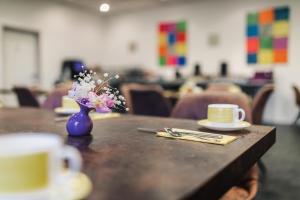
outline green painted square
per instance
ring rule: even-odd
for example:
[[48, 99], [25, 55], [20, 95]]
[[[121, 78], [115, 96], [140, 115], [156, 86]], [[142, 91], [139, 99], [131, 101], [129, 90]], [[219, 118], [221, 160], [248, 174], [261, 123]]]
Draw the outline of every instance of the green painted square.
[[162, 66], [166, 65], [166, 58], [161, 56], [159, 58], [159, 65]]
[[260, 26], [260, 32], [261, 36], [266, 37], [272, 37], [272, 25], [268, 24], [269, 25], [264, 25]]
[[258, 24], [258, 13], [249, 13], [247, 16], [247, 24], [249, 25], [253, 25]]
[[186, 31], [186, 22], [184, 21], [180, 21], [182, 22], [179, 22], [175, 25], [178, 27], [176, 27], [178, 32], [182, 32]]
[[272, 49], [272, 45], [273, 47], [272, 42], [273, 42], [272, 37], [266, 36], [261, 36], [260, 41], [260, 47], [263, 49]]

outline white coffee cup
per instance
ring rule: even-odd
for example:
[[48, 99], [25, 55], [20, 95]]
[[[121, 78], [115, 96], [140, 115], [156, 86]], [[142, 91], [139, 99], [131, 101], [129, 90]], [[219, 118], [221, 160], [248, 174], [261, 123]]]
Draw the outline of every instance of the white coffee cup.
[[[80, 171], [81, 165], [81, 156], [77, 149], [73, 147], [64, 145], [62, 138], [55, 134], [41, 133], [14, 133], [0, 136], [0, 200], [30, 200], [50, 199], [51, 194], [51, 190], [61, 184], [62, 179], [66, 179], [71, 178]], [[68, 168], [65, 170], [65, 160], [68, 160]]]
[[[208, 106], [208, 110], [207, 117], [208, 121], [217, 125], [233, 125], [244, 120], [245, 118], [245, 111], [242, 109], [237, 106], [239, 105], [231, 104], [211, 104]], [[239, 117], [239, 115], [241, 112], [241, 117]]]

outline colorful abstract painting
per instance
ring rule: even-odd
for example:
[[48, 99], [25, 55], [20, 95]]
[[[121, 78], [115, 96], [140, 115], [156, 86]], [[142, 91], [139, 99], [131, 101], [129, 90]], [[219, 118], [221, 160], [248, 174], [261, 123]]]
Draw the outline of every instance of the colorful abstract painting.
[[247, 64], [267, 64], [288, 63], [288, 45], [289, 25], [290, 11], [289, 7], [279, 7], [277, 8], [272, 8], [264, 10], [254, 13], [249, 13], [247, 16], [247, 31], [246, 29], [247, 37]]
[[168, 66], [170, 67], [185, 66], [187, 61], [186, 55], [187, 47], [187, 35], [186, 33], [187, 25], [185, 21], [179, 21], [181, 22], [173, 23], [160, 23], [159, 26], [158, 30], [159, 38], [158, 44], [159, 64], [161, 66]]

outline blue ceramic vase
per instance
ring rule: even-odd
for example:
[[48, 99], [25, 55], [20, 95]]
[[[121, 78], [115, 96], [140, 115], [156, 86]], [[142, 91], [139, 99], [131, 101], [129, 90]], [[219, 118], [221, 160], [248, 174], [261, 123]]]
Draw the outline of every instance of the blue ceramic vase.
[[78, 103], [80, 107], [80, 112], [73, 114], [69, 119], [66, 125], [66, 129], [67, 129], [69, 136], [86, 136], [90, 135], [91, 132], [93, 127], [93, 123], [89, 115], [89, 113], [92, 109], [82, 104]]

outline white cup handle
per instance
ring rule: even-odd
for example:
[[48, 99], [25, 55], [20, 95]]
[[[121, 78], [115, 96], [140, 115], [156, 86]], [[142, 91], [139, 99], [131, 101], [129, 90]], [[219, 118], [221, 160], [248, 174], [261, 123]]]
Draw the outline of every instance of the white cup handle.
[[75, 173], [80, 171], [81, 170], [82, 160], [81, 156], [78, 150], [75, 148], [71, 146], [64, 146], [63, 149], [63, 156], [62, 154], [63, 159], [69, 160], [68, 161], [68, 168], [67, 173], [70, 175], [75, 174]]
[[244, 121], [246, 116], [245, 111], [243, 109], [239, 108], [238, 110], [238, 114], [241, 113], [241, 118], [239, 118], [239, 121]]

